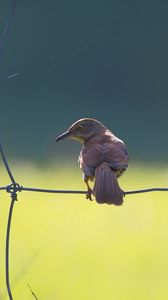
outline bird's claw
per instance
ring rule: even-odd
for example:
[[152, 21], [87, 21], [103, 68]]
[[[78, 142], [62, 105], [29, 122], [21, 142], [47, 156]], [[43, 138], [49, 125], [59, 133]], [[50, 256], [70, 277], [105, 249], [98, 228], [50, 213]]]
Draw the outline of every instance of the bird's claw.
[[124, 198], [126, 194], [125, 193], [125, 192], [121, 189], [123, 196]]
[[86, 199], [90, 199], [88, 200], [93, 201], [92, 194], [92, 190], [90, 189], [88, 189], [88, 191], [86, 195]]

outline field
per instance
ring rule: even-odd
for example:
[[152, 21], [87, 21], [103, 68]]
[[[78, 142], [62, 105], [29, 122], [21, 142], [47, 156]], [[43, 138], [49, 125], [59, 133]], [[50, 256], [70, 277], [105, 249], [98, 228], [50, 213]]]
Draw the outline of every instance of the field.
[[[147, 194], [125, 196], [124, 206], [119, 207], [102, 205], [86, 200], [84, 195], [67, 195], [23, 192], [18, 195], [18, 200], [15, 204], [12, 222], [10, 246], [10, 259], [12, 291], [14, 299], [30, 300], [34, 298], [27, 285], [29, 284], [39, 300], [113, 300], [164, 300], [168, 299], [168, 192], [155, 192]], [[18, 182], [24, 186], [65, 189], [85, 189], [82, 179], [81, 172], [76, 165], [67, 164], [62, 168], [55, 165], [44, 167], [37, 167], [30, 163], [16, 162], [11, 162], [14, 173]], [[163, 166], [141, 165], [131, 166], [120, 180], [120, 184], [124, 190], [153, 187], [168, 187], [168, 169]], [[4, 266], [6, 225], [10, 199], [8, 194], [1, 192], [0, 199], [0, 300], [8, 299], [5, 284], [5, 270]], [[1, 187], [9, 182], [6, 175], [1, 166]]]

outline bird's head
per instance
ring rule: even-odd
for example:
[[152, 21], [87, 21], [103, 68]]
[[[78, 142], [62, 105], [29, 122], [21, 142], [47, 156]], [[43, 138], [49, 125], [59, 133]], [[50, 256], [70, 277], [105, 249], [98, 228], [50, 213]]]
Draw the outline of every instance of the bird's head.
[[93, 136], [105, 132], [106, 128], [102, 123], [94, 119], [88, 118], [84, 118], [77, 121], [73, 124], [71, 125], [67, 131], [56, 138], [56, 142], [61, 141], [66, 138], [70, 138], [78, 141], [82, 143], [83, 143], [88, 139]]

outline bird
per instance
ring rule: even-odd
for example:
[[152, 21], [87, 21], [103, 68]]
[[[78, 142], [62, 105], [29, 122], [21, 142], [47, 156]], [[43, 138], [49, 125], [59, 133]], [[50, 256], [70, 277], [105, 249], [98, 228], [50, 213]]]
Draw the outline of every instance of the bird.
[[[109, 204], [120, 205], [123, 203], [124, 191], [119, 187], [118, 179], [124, 172], [127, 169], [128, 165], [129, 158], [125, 143], [120, 139], [113, 134], [111, 130], [110, 130], [98, 120], [90, 118], [83, 118], [78, 120], [69, 127], [67, 131], [57, 137], [56, 140], [58, 142], [68, 138], [79, 142], [82, 144], [82, 148], [80, 152], [78, 161], [83, 172], [83, 179], [87, 187], [87, 191], [86, 198], [93, 201], [92, 195], [95, 198], [96, 202], [101, 204], [104, 203]], [[88, 181], [94, 181], [94, 186], [92, 191]]]

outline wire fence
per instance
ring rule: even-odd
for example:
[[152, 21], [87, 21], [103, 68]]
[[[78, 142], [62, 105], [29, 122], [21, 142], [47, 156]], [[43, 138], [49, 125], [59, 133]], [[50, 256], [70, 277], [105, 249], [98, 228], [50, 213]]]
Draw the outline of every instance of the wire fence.
[[[11, 195], [11, 201], [9, 209], [7, 224], [6, 237], [6, 241], [5, 262], [6, 280], [6, 284], [8, 296], [10, 300], [13, 300], [10, 281], [10, 263], [9, 259], [10, 241], [10, 234], [11, 224], [13, 212], [14, 204], [17, 199], [18, 192], [32, 192], [51, 193], [74, 194], [87, 194], [87, 192], [86, 191], [74, 190], [63, 190], [49, 189], [30, 187], [24, 187], [15, 181], [15, 179], [12, 173], [8, 163], [1, 144], [0, 145], [0, 153], [7, 172], [9, 176], [10, 180], [10, 184], [6, 186], [0, 187], [0, 191], [5, 191]], [[11, 0], [11, 6], [9, 16], [7, 20], [6, 25], [1, 38], [0, 41], [0, 56], [2, 56], [4, 48], [4, 44], [8, 34], [11, 23], [14, 17], [16, 2], [16, 0]], [[161, 191], [161, 192], [168, 191], [168, 188], [147, 188], [149, 189], [144, 189], [128, 191], [124, 192], [124, 195], [128, 195], [135, 194], [150, 192]], [[38, 300], [37, 296], [35, 294], [31, 288], [29, 284], [28, 283], [28, 287], [34, 298]], [[16, 73], [6, 78], [10, 78], [19, 74], [20, 73]]]
[[[6, 280], [6, 284], [8, 295], [10, 300], [13, 300], [12, 291], [11, 293], [10, 277], [9, 250], [10, 232], [12, 217], [13, 212], [14, 204], [17, 199], [18, 192], [23, 192], [21, 191], [30, 192], [52, 193], [73, 194], [87, 194], [87, 191], [75, 190], [68, 190], [50, 189], [26, 187], [21, 186], [20, 184], [16, 182], [14, 177], [12, 173], [5, 155], [1, 143], [0, 145], [0, 153], [7, 172], [9, 176], [11, 183], [9, 185], [1, 187], [0, 188], [1, 191], [5, 191], [11, 195], [11, 201], [9, 209], [7, 225], [6, 236], [6, 249], [5, 254], [6, 252], [5, 262]], [[126, 191], [125, 190], [124, 195], [128, 195], [135, 194], [150, 192], [161, 191], [161, 192], [168, 191], [168, 188], [147, 188], [149, 189], [145, 189]], [[36, 295], [34, 294], [29, 285], [29, 288], [33, 296], [37, 299]]]

